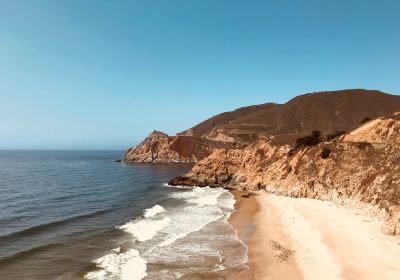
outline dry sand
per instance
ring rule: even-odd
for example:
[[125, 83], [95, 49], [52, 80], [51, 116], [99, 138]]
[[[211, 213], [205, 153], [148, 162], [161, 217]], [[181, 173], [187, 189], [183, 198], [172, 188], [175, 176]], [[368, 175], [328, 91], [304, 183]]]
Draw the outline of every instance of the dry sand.
[[283, 197], [261, 192], [247, 198], [242, 197], [242, 193], [234, 191], [237, 201], [236, 207], [237, 211], [229, 220], [237, 230], [239, 238], [249, 246], [249, 269], [241, 273], [237, 279], [385, 279], [400, 280], [400, 238], [383, 234], [380, 230], [381, 222], [362, 215], [356, 211], [334, 206], [331, 202], [327, 202], [309, 199]]

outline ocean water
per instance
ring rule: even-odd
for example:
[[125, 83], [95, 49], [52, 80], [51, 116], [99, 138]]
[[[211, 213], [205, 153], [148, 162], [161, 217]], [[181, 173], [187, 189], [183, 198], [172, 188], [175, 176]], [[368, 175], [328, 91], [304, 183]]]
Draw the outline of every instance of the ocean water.
[[235, 231], [227, 221], [234, 210], [234, 198], [229, 192], [218, 188], [180, 188], [170, 187], [165, 183], [172, 177], [186, 173], [191, 167], [186, 165], [136, 165], [112, 163], [112, 160], [122, 156], [124, 151], [0, 151], [0, 280], [15, 279], [224, 279], [245, 269], [244, 263], [247, 259], [247, 247], [238, 239]]

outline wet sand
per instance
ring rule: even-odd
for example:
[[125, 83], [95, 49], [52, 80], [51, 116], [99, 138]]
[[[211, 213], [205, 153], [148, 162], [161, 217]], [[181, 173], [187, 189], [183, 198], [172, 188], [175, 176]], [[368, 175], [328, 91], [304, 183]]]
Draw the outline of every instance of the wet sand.
[[277, 196], [263, 192], [256, 192], [249, 197], [243, 197], [244, 192], [233, 192], [237, 201], [236, 206], [237, 211], [232, 215], [230, 222], [237, 229], [239, 238], [248, 246], [248, 264], [249, 269], [239, 274], [236, 279], [400, 279], [400, 238], [383, 234], [380, 230], [381, 222], [362, 215], [356, 211], [334, 206], [331, 202], [327, 202], [309, 199], [301, 199]]

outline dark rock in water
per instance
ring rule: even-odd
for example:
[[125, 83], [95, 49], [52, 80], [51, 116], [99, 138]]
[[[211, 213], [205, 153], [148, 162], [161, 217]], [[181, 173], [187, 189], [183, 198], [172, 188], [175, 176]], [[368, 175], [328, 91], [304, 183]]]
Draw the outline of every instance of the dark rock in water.
[[126, 242], [120, 246], [120, 250], [119, 251], [120, 253], [124, 253], [130, 250], [130, 247], [128, 243]]
[[188, 177], [180, 176], [178, 176], [169, 181], [169, 183], [168, 184], [172, 186], [205, 186], [207, 185], [203, 182], [200, 182], [197, 180], [192, 179]]
[[178, 176], [169, 181], [168, 185], [175, 186], [189, 186], [208, 187], [214, 188], [219, 187], [224, 187], [226, 186], [219, 183], [212, 178], [209, 180], [198, 180], [195, 178], [183, 176]]
[[116, 160], [112, 160], [112, 162], [116, 163], [120, 163], [123, 161], [120, 159], [114, 159]]

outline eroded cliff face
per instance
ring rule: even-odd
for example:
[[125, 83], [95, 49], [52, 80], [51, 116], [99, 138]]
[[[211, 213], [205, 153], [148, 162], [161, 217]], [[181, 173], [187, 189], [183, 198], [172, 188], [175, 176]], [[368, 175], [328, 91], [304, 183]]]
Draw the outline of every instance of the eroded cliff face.
[[[269, 140], [263, 140], [253, 144], [244, 149], [217, 149], [209, 156], [198, 162], [186, 176], [173, 179], [169, 184], [176, 185], [223, 186], [227, 188], [238, 189], [264, 189], [270, 192], [296, 197], [306, 197], [324, 200], [331, 200], [361, 208], [381, 218], [384, 222], [382, 229], [386, 234], [400, 234], [400, 113], [391, 116], [371, 121], [356, 129], [350, 133], [331, 142], [322, 142], [318, 145], [300, 148], [291, 153], [291, 145], [278, 145]], [[323, 149], [331, 151], [327, 158], [322, 158], [321, 153]]]
[[166, 134], [162, 132], [158, 131], [153, 131], [145, 140], [135, 147], [128, 150], [126, 154], [124, 159], [126, 162], [149, 163], [193, 163], [195, 162], [193, 158], [183, 156], [176, 151], [170, 148], [171, 143], [175, 140], [174, 137], [170, 137]]
[[124, 161], [130, 163], [136, 162], [137, 163], [195, 163], [211, 154], [214, 149], [219, 148], [230, 148], [234, 145], [221, 142], [214, 141], [193, 136], [171, 136], [159, 131], [153, 131], [145, 140], [135, 147], [128, 150], [124, 157]]

